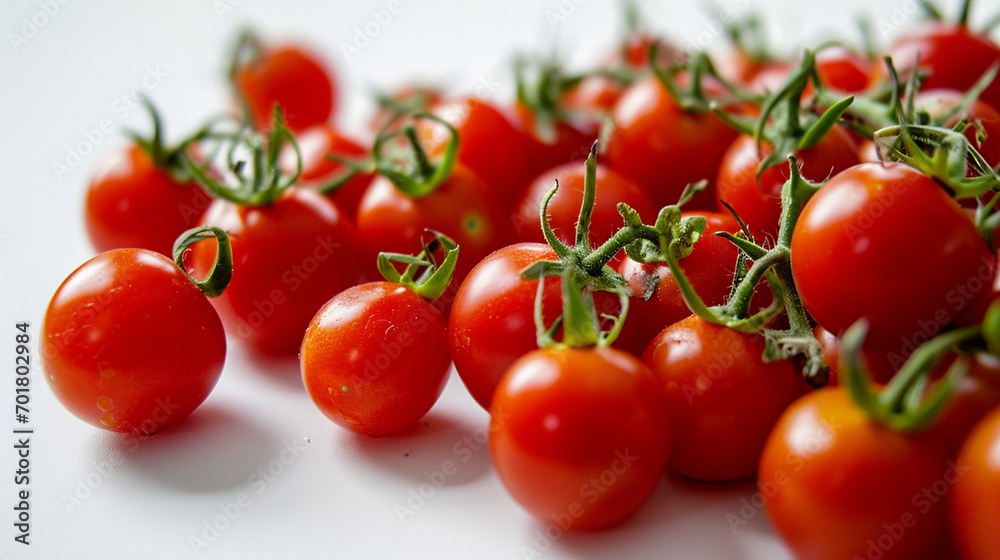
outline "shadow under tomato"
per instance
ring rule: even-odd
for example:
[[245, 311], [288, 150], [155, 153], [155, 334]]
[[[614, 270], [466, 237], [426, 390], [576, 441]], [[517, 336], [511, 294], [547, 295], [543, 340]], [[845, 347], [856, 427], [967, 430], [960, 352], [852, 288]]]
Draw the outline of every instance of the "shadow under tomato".
[[488, 447], [486, 426], [467, 421], [460, 421], [448, 415], [432, 411], [414, 427], [400, 434], [381, 437], [371, 437], [351, 433], [347, 443], [356, 450], [359, 458], [372, 466], [410, 483], [423, 483], [432, 478], [440, 487], [457, 486], [474, 482], [491, 470], [491, 461]]
[[[635, 514], [620, 524], [606, 530], [585, 532], [563, 532], [557, 524], [532, 521], [527, 528], [522, 545], [543, 554], [542, 548], [551, 548], [576, 558], [599, 558], [614, 557], [622, 542], [629, 542], [629, 552], [644, 557], [691, 558], [724, 558], [735, 559], [760, 557], [760, 551], [748, 550], [747, 542], [761, 543], [762, 536], [771, 533], [764, 511], [753, 506], [756, 487], [752, 479], [722, 484], [702, 484], [666, 474], [650, 497]], [[766, 544], [770, 558], [777, 560], [791, 559], [791, 555], [776, 542]]]
[[239, 374], [248, 374], [264, 380], [270, 384], [288, 392], [305, 394], [305, 389], [302, 379], [300, 364], [298, 354], [277, 354], [261, 352], [251, 348], [244, 347], [239, 350], [243, 353], [241, 363], [252, 364], [248, 372], [233, 372]]
[[205, 404], [180, 423], [149, 436], [139, 436], [124, 434], [102, 434], [101, 440], [92, 447], [96, 465], [111, 457], [120, 462], [124, 471], [170, 489], [194, 493], [206, 493], [246, 485], [249, 477], [258, 466], [266, 464], [279, 453], [279, 445], [269, 432], [260, 425], [222, 406]]

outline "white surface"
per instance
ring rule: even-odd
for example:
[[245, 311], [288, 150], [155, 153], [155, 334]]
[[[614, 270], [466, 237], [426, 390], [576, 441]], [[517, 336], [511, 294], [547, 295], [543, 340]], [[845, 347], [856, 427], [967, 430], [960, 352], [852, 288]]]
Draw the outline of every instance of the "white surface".
[[[183, 133], [225, 106], [229, 95], [221, 78], [227, 45], [238, 27], [249, 22], [271, 38], [293, 37], [318, 47], [336, 69], [346, 97], [337, 117], [355, 130], [368, 119], [365, 94], [370, 86], [391, 86], [415, 78], [446, 81], [456, 92], [473, 92], [484, 83], [494, 85], [501, 100], [514, 89], [505, 65], [514, 51], [559, 49], [581, 64], [607, 49], [619, 29], [617, 3], [575, 0], [476, 2], [398, 0], [399, 11], [349, 61], [342, 51], [389, 1], [312, 3], [215, 0], [156, 2], [93, 2], [35, 0], [0, 3], [0, 66], [3, 83], [0, 94], [0, 351], [5, 365], [0, 380], [0, 558], [425, 558], [624, 557], [780, 559], [789, 557], [760, 514], [733, 532], [728, 517], [754, 512], [743, 501], [753, 493], [752, 483], [718, 488], [697, 487], [666, 479], [643, 510], [621, 527], [600, 533], [544, 536], [545, 527], [529, 519], [506, 494], [493, 472], [486, 447], [474, 447], [488, 420], [455, 376], [423, 427], [406, 436], [378, 439], [355, 437], [326, 420], [311, 404], [299, 382], [297, 362], [259, 363], [233, 343], [222, 380], [208, 400], [186, 423], [150, 438], [137, 439], [105, 433], [75, 419], [54, 401], [37, 367], [32, 375], [31, 546], [14, 543], [14, 352], [15, 322], [30, 321], [34, 355], [43, 310], [60, 280], [93, 254], [82, 225], [82, 197], [89, 175], [103, 157], [123, 147], [122, 129], [149, 130], [145, 115], [120, 99], [144, 84], [166, 119], [168, 135]], [[911, 17], [913, 0], [874, 4], [862, 0], [816, 3], [716, 0], [724, 10], [764, 10], [783, 47], [795, 46], [806, 36], [812, 44], [832, 30], [853, 39], [853, 15], [867, 9], [885, 28]], [[694, 41], [718, 45], [718, 28], [696, 2], [643, 2], [652, 29], [669, 31], [682, 46]], [[89, 136], [94, 148], [60, 177], [52, 167]], [[428, 479], [449, 460], [458, 470], [435, 489]], [[227, 509], [239, 515], [216, 534], [202, 532]], [[33, 19], [43, 24], [15, 48], [11, 38]], [[412, 507], [413, 515], [400, 520], [396, 506]], [[98, 138], [92, 131], [103, 123], [113, 131]], [[207, 548], [195, 551], [190, 538], [204, 538]]]

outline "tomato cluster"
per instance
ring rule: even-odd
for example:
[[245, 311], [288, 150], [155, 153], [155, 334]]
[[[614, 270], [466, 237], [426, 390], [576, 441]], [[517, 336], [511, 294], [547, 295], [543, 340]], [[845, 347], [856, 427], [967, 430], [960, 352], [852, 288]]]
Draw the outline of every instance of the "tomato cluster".
[[441, 395], [452, 364], [473, 399], [490, 413], [490, 448], [498, 476], [515, 500], [541, 521], [569, 529], [600, 529], [619, 523], [643, 506], [665, 473], [714, 484], [756, 476], [771, 524], [797, 556], [805, 559], [999, 557], [1000, 508], [1000, 281], [997, 274], [1000, 106], [1000, 46], [964, 21], [957, 22], [938, 22], [913, 29], [881, 53], [822, 46], [786, 61], [738, 41], [726, 56], [682, 52], [664, 39], [634, 28], [598, 67], [572, 75], [552, 60], [518, 61], [517, 99], [511, 104], [414, 85], [385, 96], [364, 142], [337, 127], [337, 78], [308, 50], [240, 35], [229, 72], [240, 120], [213, 121], [174, 147], [163, 146], [160, 117], [150, 103], [154, 134], [136, 141], [93, 177], [86, 199], [87, 230], [100, 254], [72, 274], [56, 292], [45, 317], [43, 359], [53, 392], [77, 417], [108, 430], [151, 433], [185, 417], [206, 398], [223, 369], [226, 336], [260, 353], [298, 354], [306, 392], [322, 413], [347, 430], [376, 437], [402, 432], [417, 424]]

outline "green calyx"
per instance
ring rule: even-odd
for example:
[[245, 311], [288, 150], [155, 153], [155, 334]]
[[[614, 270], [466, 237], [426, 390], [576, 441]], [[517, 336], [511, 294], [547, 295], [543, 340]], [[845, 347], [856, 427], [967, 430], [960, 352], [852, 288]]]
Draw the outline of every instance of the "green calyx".
[[[374, 171], [390, 180], [402, 192], [412, 198], [421, 198], [430, 194], [449, 178], [457, 158], [459, 139], [458, 131], [448, 122], [434, 115], [427, 113], [408, 115], [408, 119], [399, 130], [384, 131], [376, 138], [372, 150], [374, 161]], [[418, 137], [414, 123], [414, 119], [426, 119], [443, 126], [448, 136], [443, 154], [437, 162], [432, 161]], [[398, 141], [401, 134], [406, 142]]]
[[[180, 235], [176, 241], [173, 250], [173, 259], [175, 263], [189, 280], [193, 283], [208, 297], [217, 297], [223, 293], [232, 278], [233, 268], [233, 259], [231, 243], [229, 238], [225, 231], [217, 227], [201, 226], [187, 231]], [[218, 244], [215, 260], [212, 267], [203, 280], [194, 279], [188, 271], [184, 263], [184, 256], [187, 250], [194, 244], [214, 237]]]
[[[185, 153], [183, 157], [188, 170], [195, 179], [210, 195], [242, 205], [253, 206], [266, 206], [275, 202], [282, 192], [296, 182], [302, 170], [301, 154], [293, 134], [285, 124], [280, 109], [275, 107], [274, 124], [266, 135], [245, 126], [237, 133], [222, 135], [223, 141], [217, 146], [213, 156], [203, 165], [198, 165], [189, 153]], [[290, 174], [284, 171], [279, 164], [279, 158], [286, 142], [291, 145], [295, 152], [296, 170]], [[221, 153], [224, 158], [226, 171], [236, 186], [226, 185], [214, 177], [215, 172], [211, 162]]]
[[[436, 300], [445, 292], [452, 279], [458, 261], [459, 247], [452, 239], [439, 232], [426, 230], [435, 237], [428, 243], [422, 243], [423, 247], [421, 252], [415, 256], [396, 253], [381, 252], [378, 256], [377, 266], [383, 277], [388, 281], [406, 286], [428, 301]], [[439, 266], [433, 255], [440, 249], [444, 254], [444, 259]], [[402, 274], [393, 263], [401, 263], [406, 265]]]
[[187, 137], [175, 146], [168, 147], [164, 144], [162, 119], [157, 109], [148, 97], [140, 94], [140, 101], [149, 113], [153, 126], [152, 135], [147, 137], [131, 131], [125, 133], [141, 148], [146, 152], [156, 167], [168, 171], [177, 183], [184, 183], [191, 180], [191, 175], [185, 163], [184, 153], [189, 146], [207, 138], [212, 135], [211, 128], [214, 123], [210, 122]]
[[[690, 113], [697, 114], [713, 111], [726, 118], [727, 114], [720, 108], [729, 105], [732, 101], [743, 100], [758, 103], [762, 100], [760, 96], [746, 91], [729, 82], [718, 73], [707, 53], [698, 51], [684, 65], [675, 65], [669, 68], [662, 68], [658, 62], [659, 44], [655, 42], [650, 45], [648, 57], [650, 66], [654, 74], [679, 107]], [[729, 99], [718, 98], [709, 96], [703, 87], [706, 76], [710, 76], [727, 90]], [[687, 71], [689, 83], [685, 88], [681, 88], [676, 79], [677, 74], [683, 71]]]
[[875, 386], [866, 370], [861, 353], [863, 343], [867, 330], [867, 321], [860, 320], [849, 328], [842, 339], [841, 362], [846, 372], [846, 383], [852, 399], [876, 422], [895, 430], [905, 432], [917, 432], [931, 424], [940, 414], [969, 368], [968, 358], [961, 357], [954, 362], [942, 378], [931, 385], [931, 373], [945, 356], [956, 351], [962, 345], [976, 342], [981, 339], [982, 328], [978, 326], [962, 328], [939, 335], [917, 348], [881, 392]]

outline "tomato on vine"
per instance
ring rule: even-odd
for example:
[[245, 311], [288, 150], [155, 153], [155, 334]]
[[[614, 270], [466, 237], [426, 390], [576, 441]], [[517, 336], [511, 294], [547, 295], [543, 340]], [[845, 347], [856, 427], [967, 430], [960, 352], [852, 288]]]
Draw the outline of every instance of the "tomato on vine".
[[[151, 434], [183, 420], [206, 399], [221, 375], [226, 355], [226, 340], [221, 321], [206, 296], [215, 297], [225, 289], [233, 270], [227, 235], [219, 229], [197, 228], [181, 235], [172, 261], [161, 253], [135, 248], [115, 249], [91, 258], [66, 278], [54, 294], [45, 312], [40, 349], [45, 378], [57, 399], [71, 413], [93, 426], [120, 433]], [[218, 238], [218, 258], [205, 280], [196, 282], [183, 268], [182, 257], [188, 246], [210, 236]]]
[[955, 463], [964, 467], [965, 471], [955, 482], [948, 498], [949, 516], [952, 532], [964, 558], [971, 560], [996, 560], [1000, 546], [1000, 534], [996, 531], [1000, 518], [1000, 502], [997, 498], [1000, 494], [1000, 408], [996, 408], [978, 424], [963, 445]]
[[[311, 399], [326, 416], [342, 427], [361, 434], [379, 436], [400, 432], [416, 424], [431, 408], [443, 390], [451, 362], [448, 350], [446, 305], [435, 301], [448, 287], [457, 262], [459, 249], [451, 240], [439, 234], [423, 252], [415, 257], [382, 253], [379, 257], [379, 267], [387, 280], [353, 286], [336, 295], [318, 311], [305, 333], [300, 352], [302, 378]], [[444, 260], [438, 268], [433, 255], [439, 245], [445, 253]], [[401, 275], [392, 263], [396, 260], [406, 264], [405, 272]]]

